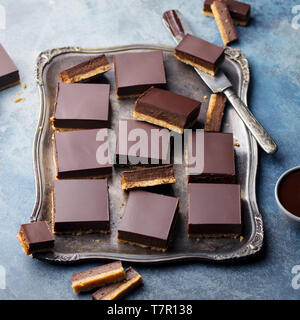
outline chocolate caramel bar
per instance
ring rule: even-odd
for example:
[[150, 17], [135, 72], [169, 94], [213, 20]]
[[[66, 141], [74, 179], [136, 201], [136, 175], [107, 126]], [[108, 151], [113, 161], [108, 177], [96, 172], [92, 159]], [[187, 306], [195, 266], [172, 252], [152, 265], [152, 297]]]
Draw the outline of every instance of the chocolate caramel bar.
[[136, 97], [148, 89], [152, 86], [162, 88], [166, 88], [166, 79], [163, 56], [163, 52], [159, 50], [155, 51], [139, 52], [133, 52], [118, 54], [114, 56], [114, 67], [117, 96], [119, 99]]
[[188, 233], [189, 237], [202, 238], [213, 237], [217, 238], [222, 237], [227, 237], [236, 238], [241, 234], [242, 228], [241, 211], [240, 186], [235, 184], [217, 184], [191, 183], [189, 186], [189, 192]]
[[79, 82], [93, 78], [110, 70], [110, 65], [105, 55], [101, 55], [83, 62], [68, 69], [64, 70], [60, 74], [60, 78], [62, 82], [69, 83]]
[[[119, 132], [117, 136], [116, 147], [116, 164], [146, 165], [150, 164], [157, 165], [170, 163], [170, 153], [171, 149], [170, 134], [169, 130], [138, 120], [130, 120], [120, 119], [119, 124]], [[129, 137], [134, 137], [135, 132], [140, 132], [145, 134], [142, 136], [146, 147], [144, 148], [135, 149], [135, 145], [139, 137], [138, 133], [134, 139], [129, 139]]]
[[121, 185], [123, 190], [126, 190], [136, 188], [153, 186], [158, 185], [176, 183], [176, 180], [174, 176], [174, 172], [173, 165], [169, 164], [169, 165], [158, 166], [154, 166], [149, 168], [141, 168], [133, 170], [127, 171], [123, 171], [121, 175]]
[[160, 251], [166, 251], [169, 245], [171, 235], [173, 231], [178, 213], [178, 209], [179, 199], [174, 197], [167, 196], [150, 192], [137, 190], [135, 191], [130, 191], [128, 199], [122, 219], [118, 228], [118, 241], [145, 248], [149, 248]]
[[97, 84], [75, 83], [70, 84], [68, 83], [59, 83], [57, 86], [57, 92], [54, 117], [52, 119], [55, 128], [87, 129], [98, 128], [109, 128], [109, 102], [110, 84]]
[[80, 235], [88, 233], [106, 233], [110, 232], [110, 220], [109, 209], [108, 188], [106, 179], [87, 179], [79, 180], [54, 180], [53, 201], [53, 215], [52, 219], [53, 223], [53, 232], [56, 234], [73, 234]]
[[53, 235], [50, 231], [47, 221], [36, 221], [38, 222], [33, 222], [26, 224], [22, 224], [19, 231], [17, 238], [21, 245], [24, 252], [28, 255], [39, 252], [44, 252], [53, 251], [54, 247], [54, 239]]
[[[229, 10], [234, 23], [242, 26], [246, 26], [249, 23], [250, 17], [251, 6], [249, 4], [233, 0], [225, 0]], [[213, 13], [212, 12], [211, 6], [214, 0], [206, 0], [204, 1], [203, 10], [203, 14], [208, 15], [206, 16], [214, 17]]]
[[[56, 161], [57, 175], [57, 179], [75, 178], [104, 177], [109, 177], [112, 173], [112, 165], [103, 152], [103, 154], [98, 153], [96, 158], [97, 149], [103, 144], [107, 143], [107, 129], [91, 129], [89, 130], [85, 130], [62, 132], [58, 132], [54, 133], [53, 142], [55, 163]], [[103, 141], [97, 141], [97, 136], [104, 136]]]
[[225, 107], [227, 99], [226, 98], [223, 94], [212, 94], [210, 97], [208, 109], [206, 115], [205, 127], [205, 131], [210, 131], [219, 132], [221, 129], [222, 121]]
[[191, 127], [196, 121], [200, 110], [201, 102], [189, 98], [170, 91], [152, 87], [142, 94], [136, 101], [134, 111], [134, 117], [169, 129], [183, 134], [185, 128]]
[[126, 275], [123, 267], [121, 261], [117, 261], [112, 263], [106, 264], [99, 267], [94, 268], [79, 272], [72, 275], [72, 286], [74, 293], [90, 291], [95, 288], [99, 288], [105, 285], [113, 283], [119, 282], [125, 279]]
[[225, 1], [223, 0], [215, 0], [212, 4], [211, 6], [212, 12], [214, 16], [216, 22], [223, 42], [225, 46], [226, 46], [230, 43], [237, 40], [238, 36], [232, 19], [229, 10]]
[[224, 59], [224, 48], [189, 34], [186, 34], [179, 44], [175, 47], [174, 54], [176, 58], [185, 63], [193, 66], [197, 68], [202, 71], [214, 76], [222, 63]]
[[[188, 180], [191, 183], [203, 182], [204, 183], [235, 183], [236, 172], [235, 167], [235, 162], [233, 142], [233, 137], [232, 133], [210, 132], [204, 132], [204, 136], [203, 139], [197, 139], [196, 131], [188, 136], [188, 164], [187, 168]], [[197, 154], [197, 150], [203, 151], [203, 154]], [[200, 165], [202, 162], [203, 166]]]

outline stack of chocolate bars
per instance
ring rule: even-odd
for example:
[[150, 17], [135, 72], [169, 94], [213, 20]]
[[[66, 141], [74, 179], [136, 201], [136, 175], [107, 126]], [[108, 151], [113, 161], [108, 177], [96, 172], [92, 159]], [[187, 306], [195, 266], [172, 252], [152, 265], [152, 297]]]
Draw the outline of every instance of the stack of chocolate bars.
[[223, 42], [225, 46], [237, 40], [238, 40], [238, 35], [236, 30], [234, 26], [236, 24], [242, 26], [247, 26], [250, 20], [250, 15], [251, 7], [249, 4], [241, 2], [234, 0], [204, 0], [203, 10], [203, 14], [214, 18], [216, 22], [218, 28]]
[[119, 299], [127, 294], [142, 284], [143, 280], [141, 276], [137, 271], [130, 267], [124, 270], [121, 260], [116, 262], [110, 263], [97, 267], [79, 272], [72, 275], [72, 286], [74, 293], [87, 292], [97, 289], [92, 296], [93, 300], [114, 300]]

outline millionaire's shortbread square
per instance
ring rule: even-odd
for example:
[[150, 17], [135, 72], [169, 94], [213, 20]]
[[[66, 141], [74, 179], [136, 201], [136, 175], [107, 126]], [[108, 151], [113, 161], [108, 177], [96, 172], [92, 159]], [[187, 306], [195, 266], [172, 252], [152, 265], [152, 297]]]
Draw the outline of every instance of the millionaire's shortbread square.
[[186, 34], [179, 44], [175, 47], [174, 54], [176, 58], [185, 63], [193, 66], [197, 68], [202, 71], [214, 76], [222, 63], [224, 59], [224, 48], [189, 34]]
[[171, 236], [173, 231], [178, 213], [178, 209], [179, 199], [174, 197], [138, 190], [130, 192], [124, 212], [118, 228], [118, 241], [136, 245], [142, 247], [150, 248], [155, 250], [166, 251], [169, 245]]
[[183, 133], [185, 128], [191, 127], [196, 122], [200, 110], [201, 102], [179, 94], [170, 91], [152, 87], [142, 94], [137, 100], [135, 104], [134, 113], [135, 118], [146, 121], [179, 133]]
[[57, 171], [57, 179], [75, 178], [108, 177], [112, 175], [112, 162], [110, 158], [110, 150], [108, 146], [108, 136], [107, 129], [92, 129], [88, 130], [82, 130], [62, 132], [55, 132], [53, 137], [54, 155]]
[[206, 237], [230, 237], [234, 238], [240, 235], [242, 228], [241, 209], [240, 186], [236, 184], [217, 184], [195, 183], [190, 183], [188, 187], [189, 189], [189, 201], [188, 224], [188, 233], [189, 237], [203, 238]]
[[74, 83], [70, 84], [66, 83], [59, 83], [57, 86], [57, 91], [54, 116], [52, 119], [54, 126], [58, 128], [85, 129], [98, 128], [109, 128], [109, 102], [110, 84], [96, 84]]
[[118, 54], [115, 55], [113, 59], [115, 76], [116, 89], [118, 98], [125, 98], [136, 97], [148, 89], [152, 86], [162, 88], [166, 88], [166, 79], [163, 56], [163, 52], [159, 50], [155, 51], [133, 52]]
[[60, 74], [60, 78], [62, 82], [66, 83], [70, 83], [88, 81], [110, 70], [110, 65], [105, 55], [102, 55], [86, 60], [63, 71]]
[[110, 220], [109, 209], [108, 188], [106, 179], [72, 179], [68, 180], [54, 180], [53, 201], [53, 232], [56, 234], [75, 234], [80, 235], [86, 233], [99, 233], [97, 232], [108, 233], [110, 230]]

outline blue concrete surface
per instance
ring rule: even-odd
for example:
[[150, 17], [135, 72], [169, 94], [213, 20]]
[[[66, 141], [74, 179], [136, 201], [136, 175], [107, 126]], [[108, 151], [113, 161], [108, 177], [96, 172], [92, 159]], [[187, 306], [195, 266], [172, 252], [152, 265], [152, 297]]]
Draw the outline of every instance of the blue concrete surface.
[[[6, 287], [0, 286], [0, 299], [90, 299], [89, 295], [76, 296], [71, 289], [71, 274], [96, 264], [65, 266], [50, 265], [24, 256], [16, 239], [20, 224], [28, 221], [35, 199], [35, 188], [32, 165], [32, 143], [39, 115], [39, 96], [34, 77], [34, 65], [38, 53], [49, 48], [71, 45], [87, 47], [103, 47], [113, 45], [148, 42], [173, 45], [173, 41], [161, 23], [161, 15], [166, 9], [178, 8], [188, 20], [195, 34], [221, 45], [221, 40], [214, 20], [202, 15], [202, 0], [171, 0], [167, 1], [153, 0], [101, 0], [44, 1], [32, 0], [1, 0], [0, 4], [6, 9], [6, 29], [0, 29], [0, 40], [19, 68], [22, 79], [27, 84], [27, 88], [16, 87], [0, 92], [0, 272], [6, 270]], [[252, 22], [247, 28], [238, 27], [239, 42], [232, 46], [241, 48], [249, 59], [251, 71], [251, 83], [249, 99], [253, 112], [278, 143], [280, 149], [276, 155], [269, 156], [260, 151], [257, 185], [258, 202], [264, 219], [265, 233], [264, 255], [254, 261], [232, 265], [201, 263], [192, 263], [150, 267], [136, 266], [145, 279], [145, 286], [129, 297], [133, 299], [300, 299], [300, 290], [293, 289], [291, 284], [293, 276], [291, 270], [294, 265], [300, 265], [300, 231], [291, 227], [277, 209], [273, 193], [275, 182], [283, 171], [299, 164], [300, 152], [300, 67], [300, 29], [292, 29], [292, 7], [300, 1], [248, 0], [252, 5]], [[25, 101], [13, 103], [20, 90]]]

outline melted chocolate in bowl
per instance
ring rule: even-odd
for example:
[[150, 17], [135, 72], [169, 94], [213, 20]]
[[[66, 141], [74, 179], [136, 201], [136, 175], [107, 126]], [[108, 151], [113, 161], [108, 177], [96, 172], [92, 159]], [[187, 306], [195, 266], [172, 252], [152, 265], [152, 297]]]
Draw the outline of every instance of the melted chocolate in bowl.
[[296, 216], [300, 217], [300, 169], [293, 171], [285, 176], [282, 180], [279, 185], [278, 192], [278, 196], [281, 203], [284, 208]]

